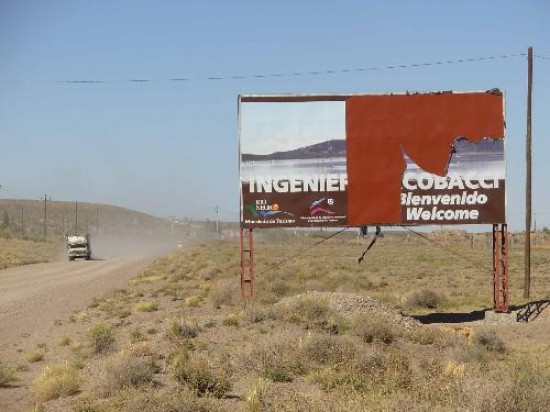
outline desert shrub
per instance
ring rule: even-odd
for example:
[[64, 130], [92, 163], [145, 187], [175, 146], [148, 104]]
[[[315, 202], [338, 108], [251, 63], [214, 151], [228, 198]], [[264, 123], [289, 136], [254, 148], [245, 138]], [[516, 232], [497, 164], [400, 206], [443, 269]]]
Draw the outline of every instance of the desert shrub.
[[407, 338], [412, 342], [422, 345], [431, 345], [437, 343], [440, 337], [436, 330], [426, 327], [417, 327], [412, 330], [407, 334]]
[[174, 377], [177, 382], [185, 385], [191, 390], [200, 395], [212, 395], [217, 397], [221, 396], [231, 389], [231, 383], [227, 369], [219, 366], [214, 366], [214, 362], [205, 355], [197, 354], [186, 357], [180, 357], [175, 360], [174, 369]]
[[502, 354], [506, 352], [506, 346], [502, 340], [497, 336], [495, 331], [482, 331], [474, 335], [474, 343], [486, 349], [487, 351]]
[[201, 297], [193, 295], [195, 296], [193, 296], [188, 297], [185, 301], [185, 306], [190, 307], [195, 307], [199, 305], [202, 300]]
[[43, 402], [61, 397], [73, 395], [78, 392], [80, 384], [80, 380], [77, 369], [73, 366], [67, 363], [60, 363], [45, 368], [41, 374], [32, 382], [31, 391], [37, 400]]
[[136, 328], [137, 329], [132, 330], [130, 334], [130, 342], [133, 343], [141, 342], [145, 340], [146, 340], [146, 338], [140, 330]]
[[98, 386], [99, 392], [104, 396], [111, 396], [117, 391], [124, 389], [134, 388], [148, 386], [153, 383], [156, 367], [152, 359], [148, 358], [143, 358], [126, 355], [120, 355], [107, 363], [101, 376], [101, 380]]
[[194, 325], [188, 322], [182, 322], [175, 320], [170, 324], [170, 334], [172, 337], [179, 338], [189, 339], [197, 337], [199, 332], [199, 328], [196, 324]]
[[225, 326], [239, 326], [240, 322], [240, 319], [238, 315], [234, 314], [229, 314], [222, 320], [222, 324]]
[[277, 317], [296, 324], [305, 323], [308, 327], [312, 327], [320, 329], [332, 334], [341, 334], [349, 329], [348, 322], [331, 308], [327, 299], [311, 296], [304, 296], [293, 303], [277, 307]]
[[424, 289], [411, 292], [406, 298], [405, 305], [410, 308], [421, 308], [434, 309], [440, 307], [443, 301], [443, 297], [438, 293], [432, 290], [428, 289]]
[[357, 317], [354, 321], [352, 327], [354, 334], [358, 335], [365, 343], [381, 342], [388, 345], [397, 340], [399, 334], [397, 326], [380, 317], [374, 317], [365, 315]]
[[42, 361], [45, 355], [44, 351], [42, 350], [37, 350], [27, 354], [25, 357], [28, 362], [33, 363]]
[[547, 411], [550, 404], [550, 375], [540, 366], [524, 360], [521, 360], [512, 365], [508, 373], [504, 375], [506, 378], [498, 387], [495, 394], [484, 398], [480, 409], [485, 412], [504, 412], [527, 411], [540, 412]]
[[214, 307], [219, 308], [222, 306], [234, 306], [239, 297], [238, 284], [234, 279], [229, 279], [217, 282], [211, 290], [209, 296], [211, 300]]
[[[223, 401], [212, 397], [197, 397], [196, 393], [189, 390], [181, 389], [176, 391], [164, 392], [159, 393], [153, 389], [146, 389], [138, 391], [124, 391], [118, 394], [114, 399], [113, 403], [116, 403], [116, 409], [107, 409], [114, 410], [118, 412], [140, 412], [142, 411], [151, 412], [226, 412], [230, 409], [223, 407]], [[97, 410], [97, 412], [106, 410], [102, 407]], [[86, 412], [92, 412], [92, 410], [86, 410]]]
[[352, 341], [344, 337], [336, 336], [318, 335], [317, 334], [311, 336], [305, 343], [302, 348], [303, 352], [308, 359], [320, 365], [333, 365], [337, 366], [349, 362], [353, 359], [356, 349], [356, 348]]
[[265, 399], [266, 393], [268, 386], [268, 381], [264, 378], [259, 378], [254, 383], [247, 393], [245, 398], [245, 402], [247, 410], [251, 412], [260, 412], [265, 410]]
[[290, 284], [286, 281], [281, 279], [278, 279], [274, 281], [269, 285], [269, 290], [270, 290], [278, 297], [282, 297], [288, 294], [291, 290]]
[[90, 327], [87, 334], [91, 346], [94, 353], [104, 353], [108, 351], [112, 348], [115, 341], [115, 338], [113, 329], [101, 322], [98, 322]]
[[69, 346], [71, 343], [71, 339], [70, 337], [65, 335], [58, 341], [59, 346]]
[[301, 343], [295, 336], [288, 334], [281, 334], [276, 337], [265, 338], [256, 342], [249, 351], [243, 352], [242, 357], [239, 363], [243, 364], [246, 368], [251, 369], [262, 377], [277, 382], [289, 382], [293, 380], [295, 376], [305, 374], [308, 369], [307, 365], [308, 361], [302, 352], [300, 347]]
[[271, 320], [275, 318], [273, 311], [269, 308], [265, 308], [254, 306], [250, 306], [246, 308], [244, 315], [247, 321], [251, 323], [257, 323], [262, 322], [267, 320]]
[[124, 319], [130, 316], [132, 312], [131, 311], [130, 309], [126, 308], [118, 308], [118, 310], [116, 312], [117, 315], [120, 319]]
[[353, 364], [354, 369], [361, 374], [367, 374], [380, 373], [385, 367], [385, 358], [383, 354], [371, 350], [367, 351], [363, 350], [358, 352], [355, 356]]
[[407, 356], [399, 354], [390, 354], [386, 359], [385, 363], [386, 367], [384, 371], [384, 383], [390, 391], [399, 391], [405, 389], [410, 389], [413, 381], [413, 372], [410, 365], [410, 361]]
[[16, 380], [15, 373], [12, 369], [5, 366], [3, 366], [0, 362], [0, 388], [7, 386], [11, 382], [15, 381]]
[[330, 308], [329, 304], [327, 300], [311, 297], [305, 297], [307, 298], [300, 299], [294, 309], [297, 314], [302, 316], [306, 320], [312, 322], [323, 322], [327, 317], [330, 312]]
[[127, 351], [131, 356], [143, 357], [148, 356], [153, 356], [154, 354], [150, 344], [147, 342], [140, 342], [138, 343], [133, 345], [128, 348]]
[[134, 310], [138, 312], [153, 312], [158, 310], [158, 303], [153, 301], [140, 301], [134, 306]]

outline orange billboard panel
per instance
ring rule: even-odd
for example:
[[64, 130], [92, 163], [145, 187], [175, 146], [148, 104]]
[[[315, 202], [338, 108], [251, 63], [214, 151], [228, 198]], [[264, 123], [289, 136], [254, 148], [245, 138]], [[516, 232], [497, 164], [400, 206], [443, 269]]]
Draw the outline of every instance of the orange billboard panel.
[[400, 200], [402, 187], [401, 182], [407, 166], [407, 157], [423, 171], [440, 176], [447, 174], [455, 141], [461, 137], [469, 142], [478, 142], [484, 138], [504, 139], [503, 95], [487, 93], [435, 93], [425, 94], [357, 96], [349, 98], [346, 103], [346, 124], [348, 191], [348, 225], [376, 224], [396, 224], [403, 223]]

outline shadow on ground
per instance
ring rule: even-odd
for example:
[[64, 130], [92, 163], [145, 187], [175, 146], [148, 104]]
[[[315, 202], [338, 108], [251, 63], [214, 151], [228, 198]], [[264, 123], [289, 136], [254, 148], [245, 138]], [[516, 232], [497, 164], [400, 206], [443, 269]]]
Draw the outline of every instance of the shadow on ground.
[[484, 309], [465, 313], [433, 313], [421, 315], [411, 315], [411, 317], [417, 320], [423, 324], [442, 323], [463, 323], [479, 321], [485, 319], [485, 312], [492, 309]]
[[[464, 323], [484, 320], [487, 312], [493, 311], [492, 307], [485, 309], [462, 313], [434, 313], [419, 315], [409, 315], [423, 324], [442, 323]], [[526, 323], [534, 321], [546, 308], [550, 307], [550, 300], [540, 300], [527, 303], [523, 305], [510, 306], [510, 311], [516, 313], [516, 321]]]
[[517, 311], [516, 317], [518, 322], [522, 322], [527, 323], [532, 321], [536, 319], [546, 308], [550, 306], [550, 300], [540, 300], [538, 301], [529, 302], [523, 305], [510, 307], [512, 311]]

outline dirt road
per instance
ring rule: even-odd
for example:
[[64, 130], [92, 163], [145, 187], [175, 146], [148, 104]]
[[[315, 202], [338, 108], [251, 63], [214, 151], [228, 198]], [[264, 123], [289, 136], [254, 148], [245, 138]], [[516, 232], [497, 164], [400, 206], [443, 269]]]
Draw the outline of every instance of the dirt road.
[[129, 279], [139, 274], [152, 259], [141, 256], [126, 256], [112, 259], [70, 262], [66, 261], [25, 266], [0, 271], [0, 358], [12, 351], [14, 346], [23, 341], [39, 341], [42, 336], [46, 336], [62, 319], [64, 323], [74, 310], [83, 309], [93, 296], [100, 296], [114, 287], [123, 287]]

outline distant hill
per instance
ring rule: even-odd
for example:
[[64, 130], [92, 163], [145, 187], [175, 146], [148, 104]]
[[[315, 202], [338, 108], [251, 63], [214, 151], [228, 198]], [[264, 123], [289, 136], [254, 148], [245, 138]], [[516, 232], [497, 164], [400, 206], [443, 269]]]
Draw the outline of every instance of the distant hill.
[[[46, 231], [48, 237], [63, 237], [65, 233], [89, 233], [93, 235], [116, 236], [182, 236], [190, 234], [190, 232], [202, 229], [202, 223], [193, 224], [188, 222], [179, 222], [173, 223], [171, 219], [157, 217], [144, 213], [121, 207], [103, 204], [89, 203], [78, 203], [78, 220], [76, 216], [76, 203], [64, 201], [48, 201], [46, 212]], [[44, 202], [39, 200], [0, 199], [0, 234], [7, 234], [18, 237], [42, 238], [44, 229]]]
[[346, 141], [334, 139], [320, 143], [303, 147], [288, 151], [275, 152], [268, 155], [242, 154], [242, 161], [278, 160], [301, 159], [323, 158], [340, 157], [346, 157]]

